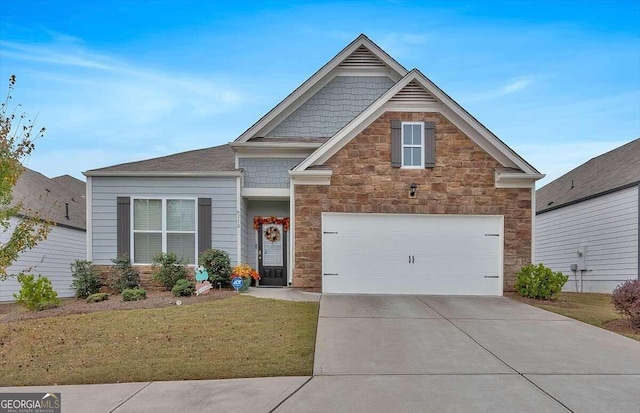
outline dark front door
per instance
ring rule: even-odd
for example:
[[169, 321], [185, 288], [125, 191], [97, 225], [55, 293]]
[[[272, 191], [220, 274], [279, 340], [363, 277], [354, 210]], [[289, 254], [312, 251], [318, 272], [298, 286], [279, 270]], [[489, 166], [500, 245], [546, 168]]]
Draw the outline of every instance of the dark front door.
[[286, 255], [287, 247], [287, 240], [286, 233], [281, 224], [261, 224], [258, 236], [258, 250], [259, 272], [261, 276], [260, 285], [275, 286], [287, 286], [287, 269], [286, 265], [287, 259]]

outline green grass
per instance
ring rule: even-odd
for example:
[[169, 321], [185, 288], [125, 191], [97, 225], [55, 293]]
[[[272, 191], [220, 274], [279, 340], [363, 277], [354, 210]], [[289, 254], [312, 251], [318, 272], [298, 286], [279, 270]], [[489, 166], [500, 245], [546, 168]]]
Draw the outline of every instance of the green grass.
[[239, 296], [233, 298], [197, 304], [156, 309], [111, 311], [20, 321], [0, 324], [0, 386], [102, 383], [148, 381], [306, 375], [312, 375], [314, 349], [319, 303], [281, 301]]
[[[602, 328], [607, 328], [606, 323], [616, 320], [620, 320], [620, 315], [616, 312], [612, 303], [610, 294], [585, 293], [576, 293], [564, 292], [559, 294], [558, 299], [554, 301], [533, 300], [531, 299], [523, 300], [528, 304], [559, 314]], [[613, 329], [609, 327], [612, 330], [629, 337], [640, 341], [640, 333], [635, 332], [630, 328], [619, 328]], [[517, 296], [513, 298], [522, 299]]]

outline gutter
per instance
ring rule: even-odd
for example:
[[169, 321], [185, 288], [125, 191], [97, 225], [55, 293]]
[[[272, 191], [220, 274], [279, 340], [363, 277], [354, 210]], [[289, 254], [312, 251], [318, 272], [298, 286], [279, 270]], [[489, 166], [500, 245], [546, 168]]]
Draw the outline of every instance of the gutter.
[[170, 177], [239, 177], [243, 175], [243, 170], [219, 171], [191, 171], [193, 172], [186, 171], [182, 172], [162, 171], [101, 171], [99, 170], [91, 171], [92, 170], [81, 173], [85, 176], [90, 177]]

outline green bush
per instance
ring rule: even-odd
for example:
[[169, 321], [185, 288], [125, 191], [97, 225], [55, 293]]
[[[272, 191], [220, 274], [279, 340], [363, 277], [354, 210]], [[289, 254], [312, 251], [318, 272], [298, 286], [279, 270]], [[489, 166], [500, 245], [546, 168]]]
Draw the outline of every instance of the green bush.
[[112, 259], [112, 261], [115, 265], [110, 268], [110, 274], [109, 287], [116, 291], [121, 292], [125, 289], [135, 288], [140, 286], [139, 272], [133, 268], [130, 258], [126, 254], [119, 257]]
[[31, 274], [18, 274], [17, 279], [21, 286], [20, 292], [12, 294], [18, 303], [25, 306], [30, 310], [37, 311], [56, 307], [60, 304], [57, 296], [57, 292], [53, 289], [51, 281], [46, 277], [39, 275], [37, 279]]
[[90, 295], [86, 298], [86, 302], [89, 303], [101, 302], [102, 301], [107, 300], [109, 295], [106, 293], [95, 293]]
[[174, 253], [159, 253], [153, 257], [153, 261], [152, 276], [154, 280], [162, 284], [167, 291], [171, 290], [179, 280], [186, 279], [187, 274], [187, 270], [183, 260]]
[[225, 251], [217, 249], [209, 249], [201, 253], [199, 257], [198, 263], [206, 269], [209, 276], [209, 280], [214, 287], [219, 283], [223, 285], [229, 282], [229, 278], [231, 274], [231, 266], [229, 254]]
[[144, 299], [146, 299], [147, 291], [139, 287], [134, 287], [136, 288], [127, 288], [122, 290], [122, 295], [123, 301], [136, 301]]
[[185, 279], [181, 279], [176, 282], [175, 286], [171, 290], [173, 295], [177, 297], [182, 296], [191, 296], [195, 291], [195, 284], [191, 281]]
[[615, 288], [612, 293], [612, 302], [617, 312], [629, 320], [632, 327], [637, 330], [640, 330], [640, 279], [630, 279]]
[[560, 272], [553, 272], [550, 268], [546, 267], [542, 264], [536, 265], [530, 265], [522, 268], [517, 275], [515, 287], [519, 295], [530, 298], [547, 300], [556, 296], [562, 289], [562, 288], [569, 278]]
[[101, 285], [100, 279], [93, 267], [91, 261], [85, 260], [77, 260], [71, 264], [72, 280], [71, 286], [75, 291], [76, 298], [85, 298], [92, 294], [98, 292]]

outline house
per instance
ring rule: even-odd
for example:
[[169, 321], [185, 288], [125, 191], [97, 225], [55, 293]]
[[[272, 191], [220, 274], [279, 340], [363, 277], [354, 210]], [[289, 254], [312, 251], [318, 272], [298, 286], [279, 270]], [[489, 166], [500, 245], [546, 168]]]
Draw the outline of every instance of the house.
[[[71, 297], [75, 294], [70, 285], [72, 280], [70, 266], [74, 261], [86, 259], [86, 206], [84, 182], [67, 175], [54, 178], [49, 178], [26, 167], [13, 190], [13, 199], [22, 202], [26, 214], [28, 210], [38, 212], [54, 224], [46, 240], [40, 241], [33, 249], [24, 251], [13, 265], [6, 270], [8, 274], [17, 274], [24, 271], [28, 273], [44, 275], [50, 279], [59, 297]], [[14, 301], [13, 294], [19, 291], [20, 286], [15, 277], [10, 277], [0, 283], [0, 301]], [[9, 230], [0, 234], [0, 242], [6, 242], [20, 217], [11, 217]]]
[[535, 235], [535, 260], [570, 277], [564, 287], [565, 291], [610, 293], [616, 286], [629, 279], [635, 279], [640, 276], [639, 247], [640, 193], [640, 138], [592, 159], [541, 188], [537, 192]]
[[234, 263], [247, 262], [261, 272], [260, 284], [320, 289], [324, 292], [458, 294], [502, 295], [504, 289], [511, 289], [517, 271], [532, 260], [532, 207], [535, 181], [543, 176], [419, 71], [407, 70], [362, 34], [230, 144], [87, 171], [88, 257], [105, 270], [117, 254], [129, 254], [144, 273], [156, 252], [175, 251], [193, 265], [199, 252], [212, 247], [226, 250]]

